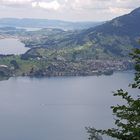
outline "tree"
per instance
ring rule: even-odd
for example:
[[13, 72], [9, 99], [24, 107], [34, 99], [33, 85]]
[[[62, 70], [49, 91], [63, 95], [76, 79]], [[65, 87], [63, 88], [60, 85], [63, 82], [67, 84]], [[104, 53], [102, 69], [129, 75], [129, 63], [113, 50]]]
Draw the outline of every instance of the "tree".
[[19, 69], [19, 66], [16, 60], [12, 60], [11, 59], [10, 64], [14, 66], [15, 69]]
[[[99, 133], [103, 135], [104, 134], [105, 134], [114, 138], [116, 138], [119, 140], [140, 140], [140, 93], [138, 93], [138, 95], [136, 98], [132, 97], [129, 93], [124, 91], [124, 90], [121, 89], [114, 93], [114, 96], [118, 96], [122, 98], [126, 103], [123, 105], [112, 106], [111, 108], [116, 119], [115, 120], [115, 125], [118, 127], [105, 130], [97, 130], [94, 128], [86, 128], [88, 133], [90, 134], [90, 140], [94, 140], [96, 136], [98, 136]], [[133, 59], [135, 62], [135, 70], [136, 70], [135, 74], [134, 83], [130, 85], [132, 88], [140, 90], [140, 49], [134, 49], [133, 53], [131, 55]]]
[[98, 133], [95, 128], [89, 128], [91, 129], [85, 128], [87, 129], [89, 134], [90, 134], [89, 139], [90, 140], [104, 140], [102, 138]]

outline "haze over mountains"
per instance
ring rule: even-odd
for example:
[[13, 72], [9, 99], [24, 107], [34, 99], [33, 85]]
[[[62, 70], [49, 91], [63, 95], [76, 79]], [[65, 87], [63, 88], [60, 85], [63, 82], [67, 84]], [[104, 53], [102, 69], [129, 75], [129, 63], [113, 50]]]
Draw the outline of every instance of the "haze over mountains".
[[57, 20], [41, 19], [37, 19], [25, 18], [21, 19], [15, 18], [1, 18], [0, 21], [0, 26], [16, 27], [33, 28], [58, 28], [66, 30], [83, 29], [97, 26], [103, 23], [104, 22], [72, 22]]

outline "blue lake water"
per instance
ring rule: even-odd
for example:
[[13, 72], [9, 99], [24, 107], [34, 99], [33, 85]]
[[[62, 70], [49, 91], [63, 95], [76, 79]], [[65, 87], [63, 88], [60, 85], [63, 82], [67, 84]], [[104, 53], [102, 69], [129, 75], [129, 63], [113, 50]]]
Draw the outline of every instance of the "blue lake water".
[[[88, 136], [85, 129], [85, 126], [93, 126], [96, 128], [109, 128], [113, 126], [113, 118], [110, 106], [121, 102], [119, 98], [113, 97], [112, 91], [122, 88], [131, 91], [127, 85], [133, 81], [133, 72], [119, 72], [121, 73], [116, 73], [110, 76], [103, 76], [95, 77], [97, 76], [83, 77], [67, 77], [45, 78], [38, 79], [34, 78], [23, 77], [15, 78], [10, 78], [9, 80], [0, 82], [0, 140], [88, 140]], [[106, 139], [109, 140], [109, 138]]]
[[10, 54], [16, 54], [16, 55], [25, 53], [29, 48], [25, 47], [26, 46], [17, 39], [9, 38], [7, 39], [0, 39], [0, 54], [7, 54], [5, 55]]
[[18, 29], [25, 29], [27, 31], [37, 31], [43, 29], [41, 28], [37, 28], [25, 27], [15, 27]]

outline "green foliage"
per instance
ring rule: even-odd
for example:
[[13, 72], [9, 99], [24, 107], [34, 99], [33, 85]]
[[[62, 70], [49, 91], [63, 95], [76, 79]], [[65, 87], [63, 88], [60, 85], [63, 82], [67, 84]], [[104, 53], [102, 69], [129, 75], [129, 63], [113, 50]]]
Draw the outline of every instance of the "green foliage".
[[[126, 103], [122, 105], [112, 106], [111, 108], [115, 117], [115, 125], [118, 127], [114, 128], [105, 130], [97, 130], [93, 128], [87, 128], [87, 131], [90, 135], [90, 140], [93, 140], [95, 136], [96, 137], [98, 133], [103, 134], [105, 134], [114, 138], [116, 138], [120, 140], [140, 140], [140, 92], [137, 97], [138, 98], [133, 98], [129, 93], [124, 91], [124, 90], [121, 89], [114, 93], [114, 96], [117, 96], [122, 98]], [[136, 89], [140, 89], [140, 49], [134, 49], [133, 53], [131, 55], [135, 62], [135, 68], [136, 72], [135, 75], [134, 82], [131, 86], [131, 87]]]
[[135, 81], [133, 85], [132, 83], [132, 88], [136, 88], [140, 89], [140, 49], [134, 49], [134, 52], [131, 54], [133, 59], [135, 60], [135, 69], [136, 71], [135, 76], [135, 80], [134, 78]]
[[102, 140], [102, 138], [98, 133], [95, 128], [89, 128], [91, 129], [86, 128], [88, 132], [90, 135], [89, 140]]
[[15, 61], [17, 60], [12, 60], [11, 59], [10, 64], [14, 66], [15, 69], [19, 69], [19, 66], [17, 62]]

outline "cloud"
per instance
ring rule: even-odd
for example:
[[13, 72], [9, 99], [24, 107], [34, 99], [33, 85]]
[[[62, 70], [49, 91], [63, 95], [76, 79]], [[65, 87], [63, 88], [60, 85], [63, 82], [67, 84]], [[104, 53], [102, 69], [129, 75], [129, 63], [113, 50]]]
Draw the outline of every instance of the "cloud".
[[[0, 6], [1, 12], [0, 10], [0, 15], [2, 15], [2, 13], [6, 13], [6, 15], [12, 15], [12, 11], [13, 13], [13, 17], [16, 15], [20, 17], [19, 14], [24, 15], [27, 17], [30, 15], [30, 17], [37, 17], [42, 18], [40, 17], [51, 18], [55, 19], [53, 18], [68, 20], [78, 20], [76, 19], [83, 20], [95, 20], [93, 19], [100, 20], [106, 20], [128, 13], [132, 10], [140, 6], [140, 0], [0, 0]], [[4, 10], [7, 8], [7, 11]], [[29, 11], [28, 15], [27, 11]], [[3, 9], [1, 8], [4, 7]]]
[[59, 5], [58, 1], [54, 0], [56, 1], [46, 2], [32, 2], [32, 7], [37, 8], [37, 7], [46, 9], [51, 10], [58, 10], [60, 7], [60, 3]]
[[108, 10], [107, 9], [111, 12], [115, 11], [110, 9], [112, 8], [109, 7], [114, 7], [124, 9], [128, 9], [136, 7], [139, 3], [140, 6], [140, 0], [0, 0], [0, 5], [6, 5], [10, 6], [16, 5], [20, 5], [24, 4], [25, 5], [32, 6], [34, 8], [42, 8], [48, 10], [55, 10], [55, 11], [60, 9], [65, 10], [65, 9], [72, 10], [84, 10], [104, 9]]
[[5, 5], [19, 4], [26, 4], [32, 2], [32, 0], [1, 0], [0, 4], [1, 3]]
[[131, 9], [126, 8], [128, 9], [124, 8], [114, 7], [109, 7], [110, 12], [114, 14], [123, 14], [127, 13], [131, 11]]

